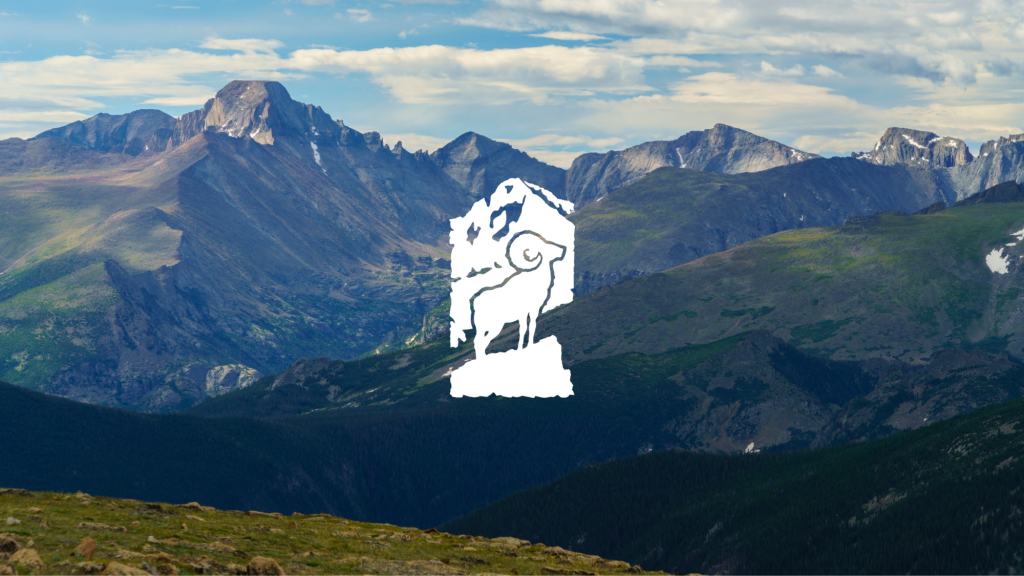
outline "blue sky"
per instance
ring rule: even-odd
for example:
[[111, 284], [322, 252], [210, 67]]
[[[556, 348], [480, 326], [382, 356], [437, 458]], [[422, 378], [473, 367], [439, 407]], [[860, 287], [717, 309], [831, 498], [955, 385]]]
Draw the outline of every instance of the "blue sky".
[[200, 0], [160, 3], [70, 1], [36, 2], [0, 0], [0, 138], [24, 137], [101, 112], [116, 114], [142, 108], [159, 108], [175, 116], [197, 108], [232, 78], [281, 80], [296, 100], [313, 103], [357, 130], [379, 130], [390, 144], [401, 139], [406, 149], [433, 149], [469, 130], [513, 144], [546, 161], [566, 167], [578, 153], [621, 148], [726, 123], [822, 155], [843, 155], [871, 148], [886, 126], [924, 129], [967, 140], [975, 152], [981, 142], [1024, 130], [1024, 0], [948, 1], [819, 0], [815, 2], [747, 0], [486, 0], [482, 1]]

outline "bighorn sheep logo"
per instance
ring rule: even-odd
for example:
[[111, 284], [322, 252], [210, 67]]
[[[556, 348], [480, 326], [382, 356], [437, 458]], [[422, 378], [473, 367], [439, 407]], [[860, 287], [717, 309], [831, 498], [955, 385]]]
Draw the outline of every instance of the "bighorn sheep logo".
[[[561, 365], [561, 348], [554, 335], [537, 341], [536, 328], [540, 314], [572, 300], [574, 253], [574, 225], [565, 217], [574, 210], [572, 203], [555, 197], [551, 192], [518, 179], [511, 179], [502, 183], [490, 198], [477, 201], [466, 216], [452, 219], [450, 241], [452, 245], [451, 345], [456, 348], [466, 337], [465, 330], [476, 328], [474, 340], [475, 358], [451, 374], [452, 397], [494, 395], [504, 396], [563, 397], [573, 394], [569, 371]], [[488, 355], [487, 348], [507, 324], [519, 321], [518, 348]]]

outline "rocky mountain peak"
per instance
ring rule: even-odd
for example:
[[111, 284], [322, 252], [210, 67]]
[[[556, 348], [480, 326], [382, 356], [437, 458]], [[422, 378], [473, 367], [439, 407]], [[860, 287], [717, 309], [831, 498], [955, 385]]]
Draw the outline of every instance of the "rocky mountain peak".
[[719, 123], [707, 130], [689, 132], [672, 143], [679, 160], [677, 167], [690, 168], [707, 172], [732, 173], [755, 172], [783, 165], [791, 164], [819, 157], [815, 154], [807, 153], [738, 128]]
[[469, 189], [475, 198], [485, 197], [494, 191], [498, 184], [513, 174], [550, 191], [560, 198], [565, 198], [565, 171], [537, 160], [505, 143], [496, 141], [474, 132], [467, 132], [430, 155], [431, 160], [457, 182]]
[[300, 103], [293, 100], [283, 85], [273, 81], [247, 81], [235, 80], [226, 85], [202, 109], [185, 116], [196, 115], [195, 122], [188, 122], [183, 116], [185, 123], [198, 124], [201, 116], [201, 129], [225, 133], [233, 137], [250, 137], [262, 144], [273, 145], [276, 139], [286, 136], [324, 142], [335, 141], [342, 128], [319, 107]]
[[662, 167], [676, 167], [708, 172], [731, 174], [759, 171], [818, 158], [816, 154], [807, 153], [740, 129], [724, 124], [716, 124], [711, 129], [690, 132], [673, 141], [660, 141], [648, 142], [620, 151], [612, 151], [602, 154], [583, 154], [574, 161], [567, 175], [567, 197], [579, 207], [595, 201], [610, 192], [623, 187]]
[[474, 132], [466, 132], [443, 147], [435, 151], [431, 156], [438, 159], [449, 160], [456, 159], [462, 161], [472, 161], [478, 158], [494, 154], [512, 148], [509, 144], [496, 141]]
[[997, 140], [989, 141], [983, 144], [979, 152], [979, 158], [986, 157], [999, 151], [1000, 148], [1004, 148], [1008, 145], [1024, 142], [1024, 134], [1019, 134], [1006, 137], [1001, 137]]
[[924, 168], [945, 168], [969, 164], [974, 159], [965, 142], [954, 137], [943, 137], [931, 132], [895, 127], [887, 129], [881, 138], [870, 152], [854, 152], [851, 156], [857, 159], [881, 165], [889, 165], [902, 164]]

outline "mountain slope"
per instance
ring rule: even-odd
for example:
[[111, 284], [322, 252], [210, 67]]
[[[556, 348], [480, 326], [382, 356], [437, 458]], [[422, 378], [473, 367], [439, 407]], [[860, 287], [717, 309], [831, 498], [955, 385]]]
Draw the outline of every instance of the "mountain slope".
[[913, 212], [938, 201], [955, 202], [956, 196], [934, 179], [931, 172], [900, 167], [873, 166], [852, 159], [819, 159], [750, 174], [721, 175], [664, 167], [580, 210], [570, 217], [577, 228], [576, 294], [584, 294], [627, 277], [657, 272], [739, 245], [759, 237], [789, 229], [839, 225], [849, 217], [890, 210]]
[[677, 167], [711, 173], [734, 174], [744, 172], [754, 172], [811, 159], [819, 156], [800, 151], [745, 131], [722, 124], [716, 124], [712, 129], [690, 132], [673, 141], [660, 141], [648, 142], [620, 151], [584, 154], [575, 159], [566, 176], [567, 197], [579, 208], [595, 201], [608, 193], [631, 183], [660, 167]]
[[[473, 202], [472, 195], [422, 155], [387, 149], [375, 133], [363, 135], [335, 122], [318, 108], [296, 103], [278, 83], [232, 82], [201, 110], [181, 118], [175, 128], [183, 143], [159, 154], [117, 152], [144, 141], [130, 137], [135, 115], [86, 122], [88, 138], [75, 125], [28, 142], [4, 142], [22, 158], [8, 162], [0, 198], [0, 331], [4, 332], [0, 376], [17, 383], [93, 402], [162, 410], [186, 406], [226, 387], [221, 375], [272, 372], [309, 353], [350, 357], [374, 348], [389, 330], [435, 306], [444, 296], [447, 279], [445, 265], [447, 220]], [[66, 151], [67, 162], [56, 172], [41, 157], [53, 150]], [[83, 146], [111, 150], [102, 155]]]
[[649, 569], [663, 569], [676, 573], [835, 574], [868, 573], [960, 574], [1021, 571], [1024, 562], [1011, 543], [1024, 536], [1024, 525], [1019, 512], [1024, 503], [1020, 486], [1024, 465], [1019, 455], [1024, 432], [1024, 401], [1015, 401], [878, 441], [810, 452], [724, 456], [674, 452], [652, 454], [585, 468], [548, 485], [507, 498], [442, 527], [447, 530], [486, 534], [510, 534], [583, 552], [614, 555]]
[[661, 273], [639, 277], [604, 288], [540, 318], [538, 336], [557, 334], [566, 358], [573, 362], [629, 352], [654, 353], [689, 344], [714, 341], [746, 330], [765, 329], [790, 342], [834, 359], [882, 357], [920, 363], [946, 346], [979, 347], [1024, 358], [1024, 318], [1018, 308], [1022, 288], [1020, 231], [1024, 226], [1024, 203], [987, 203], [913, 216], [893, 212], [851, 219], [841, 227], [793, 230], [768, 236]]

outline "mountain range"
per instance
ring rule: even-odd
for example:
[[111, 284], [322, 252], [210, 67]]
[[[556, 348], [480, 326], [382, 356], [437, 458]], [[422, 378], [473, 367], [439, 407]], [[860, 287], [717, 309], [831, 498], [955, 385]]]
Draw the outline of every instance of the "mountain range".
[[[201, 109], [176, 118], [152, 109], [116, 116], [103, 114], [25, 139], [0, 141], [0, 377], [17, 384], [84, 401], [152, 411], [173, 411], [251, 383], [304, 357], [325, 355], [349, 359], [389, 343], [402, 344], [410, 333], [443, 331], [448, 282], [448, 222], [509, 177], [522, 176], [583, 207], [572, 216], [577, 229], [576, 295], [582, 295], [628, 277], [656, 272], [786, 229], [840, 224], [849, 217], [889, 210], [912, 212], [939, 202], [951, 204], [967, 194], [946, 173], [978, 162], [945, 168], [821, 158], [722, 124], [666, 142], [652, 142], [617, 152], [579, 157], [568, 171], [544, 164], [507, 145], [469, 132], [430, 154], [387, 145], [376, 132], [359, 133], [315, 106], [294, 101], [277, 82], [235, 81], [226, 86]], [[1012, 171], [1020, 141], [986, 144], [986, 161]]]

